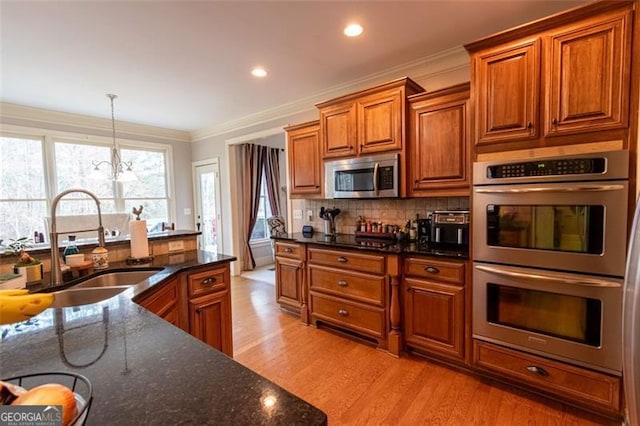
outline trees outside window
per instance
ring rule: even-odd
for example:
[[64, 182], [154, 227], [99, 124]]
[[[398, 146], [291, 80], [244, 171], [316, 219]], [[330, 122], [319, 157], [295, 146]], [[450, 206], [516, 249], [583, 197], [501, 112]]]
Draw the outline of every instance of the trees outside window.
[[[122, 161], [131, 161], [138, 181], [118, 183], [108, 179], [96, 180], [90, 177], [93, 168], [92, 161], [111, 161], [111, 145], [106, 142], [89, 142], [63, 139], [40, 138], [9, 135], [1, 135], [0, 140], [0, 237], [5, 245], [12, 239], [28, 236], [32, 237], [35, 231], [41, 232], [45, 231], [44, 218], [49, 216], [50, 202], [56, 194], [69, 189], [78, 188], [89, 190], [98, 196], [102, 213], [124, 212], [130, 214], [133, 206], [144, 205], [143, 217], [146, 221], [151, 231], [162, 222], [171, 222], [168, 176], [168, 150], [161, 148], [153, 148], [130, 146], [119, 148]], [[81, 194], [69, 194], [59, 201], [57, 215], [73, 215], [96, 214], [95, 203]]]

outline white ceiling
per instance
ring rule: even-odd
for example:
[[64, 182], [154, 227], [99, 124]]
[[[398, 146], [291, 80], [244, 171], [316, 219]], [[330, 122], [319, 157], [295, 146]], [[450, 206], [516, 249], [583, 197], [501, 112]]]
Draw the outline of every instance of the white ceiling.
[[[1, 68], [0, 100], [4, 102], [99, 117], [110, 117], [109, 103], [105, 93], [116, 93], [119, 97], [115, 102], [116, 119], [178, 130], [193, 131], [235, 120], [298, 100], [362, 78], [463, 44], [499, 31], [582, 4], [586, 0], [420, 1], [121, 1], [68, 1], [0, 0]], [[349, 40], [342, 33], [343, 26], [355, 19], [364, 26], [364, 35]], [[265, 66], [270, 75], [259, 81], [250, 75], [250, 69], [257, 64]]]

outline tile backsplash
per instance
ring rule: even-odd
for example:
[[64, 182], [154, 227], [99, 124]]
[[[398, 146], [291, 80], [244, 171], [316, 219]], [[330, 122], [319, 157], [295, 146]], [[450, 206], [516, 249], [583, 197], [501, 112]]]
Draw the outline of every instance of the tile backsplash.
[[[404, 226], [407, 221], [415, 218], [416, 214], [421, 218], [425, 218], [432, 212], [436, 210], [469, 209], [469, 197], [441, 197], [436, 198], [388, 199], [363, 200], [343, 199], [315, 200], [292, 200], [292, 208], [294, 212], [298, 209], [302, 211], [302, 219], [293, 219], [293, 224], [287, 230], [291, 232], [300, 232], [303, 225], [312, 225], [315, 232], [321, 232], [323, 228], [323, 220], [319, 218], [319, 212], [322, 206], [326, 209], [338, 208], [342, 211], [336, 218], [336, 232], [340, 233], [351, 234], [355, 232], [357, 220], [359, 216], [369, 220]], [[313, 212], [312, 220], [308, 221], [307, 214], [308, 209]]]

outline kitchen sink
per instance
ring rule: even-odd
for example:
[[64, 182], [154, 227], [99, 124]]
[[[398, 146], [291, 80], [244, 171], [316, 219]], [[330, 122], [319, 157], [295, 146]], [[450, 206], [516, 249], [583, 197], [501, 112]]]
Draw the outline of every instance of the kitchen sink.
[[130, 286], [113, 286], [109, 287], [79, 288], [73, 288], [52, 293], [56, 296], [53, 303], [50, 307], [54, 308], [63, 308], [95, 303], [109, 299], [128, 289]]
[[113, 287], [134, 285], [149, 278], [151, 276], [163, 269], [161, 267], [156, 269], [122, 271], [117, 271], [105, 273], [100, 275], [94, 276], [73, 286], [72, 289], [89, 288], [96, 288]]

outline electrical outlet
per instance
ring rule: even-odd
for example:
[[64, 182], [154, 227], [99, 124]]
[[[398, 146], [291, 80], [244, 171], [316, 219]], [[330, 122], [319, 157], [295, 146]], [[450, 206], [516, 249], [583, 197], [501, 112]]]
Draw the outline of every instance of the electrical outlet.
[[168, 244], [168, 250], [169, 252], [182, 251], [184, 250], [184, 241], [180, 240], [176, 241], [169, 241]]
[[312, 221], [313, 217], [313, 211], [309, 209], [308, 211], [307, 209], [307, 219], [308, 221]]
[[294, 209], [293, 212], [293, 218], [299, 220], [303, 219], [302, 218], [302, 210], [300, 209]]

